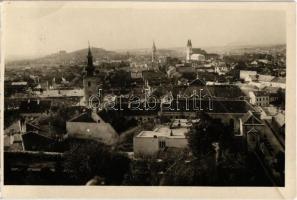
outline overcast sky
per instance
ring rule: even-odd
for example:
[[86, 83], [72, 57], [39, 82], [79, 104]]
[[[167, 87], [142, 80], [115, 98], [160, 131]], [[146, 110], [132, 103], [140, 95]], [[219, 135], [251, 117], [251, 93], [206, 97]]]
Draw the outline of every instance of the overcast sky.
[[152, 41], [155, 40], [157, 48], [176, 47], [182, 47], [186, 45], [187, 39], [191, 39], [194, 47], [234, 45], [275, 44], [285, 43], [286, 39], [286, 25], [285, 12], [281, 11], [265, 9], [244, 9], [239, 10], [231, 7], [227, 9], [218, 9], [195, 7], [181, 7], [177, 9], [172, 6], [158, 7], [135, 6], [130, 9], [128, 5], [122, 6], [111, 6], [107, 8], [99, 3], [98, 6], [81, 6], [50, 4], [50, 6], [39, 5], [31, 6], [25, 6], [13, 4], [6, 9], [5, 27], [5, 31], [6, 56], [18, 55], [33, 56], [43, 55], [56, 52], [60, 50], [72, 51], [87, 47], [88, 39], [93, 47], [101, 47], [109, 50], [120, 49], [149, 48], [152, 46]]

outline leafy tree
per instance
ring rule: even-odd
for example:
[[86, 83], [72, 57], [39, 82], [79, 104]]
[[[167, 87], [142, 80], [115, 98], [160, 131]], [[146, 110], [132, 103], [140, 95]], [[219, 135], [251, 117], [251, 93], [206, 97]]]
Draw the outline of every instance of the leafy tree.
[[65, 170], [69, 172], [74, 180], [84, 184], [89, 180], [95, 176], [106, 177], [106, 184], [121, 184], [125, 173], [128, 171], [130, 162], [129, 158], [122, 154], [111, 151], [108, 147], [103, 144], [97, 142], [91, 141], [82, 144], [74, 145], [71, 149], [65, 156], [65, 162], [64, 166]]
[[130, 167], [129, 173], [125, 174], [124, 185], [136, 185], [140, 186], [149, 185], [159, 185], [159, 181], [158, 172], [159, 172], [158, 168], [158, 164], [155, 159], [151, 158], [143, 158], [141, 159], [132, 161]]
[[226, 136], [228, 132], [226, 131], [226, 127], [219, 121], [214, 120], [209, 117], [206, 113], [202, 112], [197, 116], [200, 121], [199, 122], [199, 123], [194, 126], [191, 130], [189, 134], [188, 140], [190, 149], [191, 149], [194, 156], [199, 157], [209, 152], [213, 149], [212, 144], [214, 142], [223, 141], [224, 136]]
[[283, 108], [285, 108], [285, 90], [284, 90], [281, 88], [280, 87], [277, 91], [277, 96], [278, 94], [279, 99], [277, 103]]

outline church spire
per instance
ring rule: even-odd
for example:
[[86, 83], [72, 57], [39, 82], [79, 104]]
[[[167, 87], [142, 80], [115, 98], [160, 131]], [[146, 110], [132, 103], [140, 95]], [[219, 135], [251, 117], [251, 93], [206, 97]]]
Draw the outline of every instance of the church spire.
[[186, 61], [189, 62], [190, 62], [190, 61], [191, 57], [190, 59], [192, 52], [192, 44], [190, 39], [188, 39], [186, 49]]
[[88, 43], [88, 50], [87, 61], [87, 65], [86, 69], [87, 73], [87, 76], [92, 76], [94, 73], [94, 69], [95, 69], [93, 65], [93, 58], [90, 45], [89, 40]]
[[156, 65], [156, 50], [157, 52], [155, 43], [153, 40], [152, 53], [152, 68], [155, 70], [157, 66]]
[[152, 53], [152, 62], [155, 62], [156, 52], [156, 48], [155, 43], [153, 40]]
[[192, 44], [190, 39], [188, 39], [187, 43], [187, 47], [192, 48]]

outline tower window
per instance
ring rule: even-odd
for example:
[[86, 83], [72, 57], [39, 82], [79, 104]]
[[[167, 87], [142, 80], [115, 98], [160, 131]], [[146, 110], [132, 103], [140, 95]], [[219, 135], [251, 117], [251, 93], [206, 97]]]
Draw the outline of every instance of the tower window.
[[165, 141], [159, 141], [159, 148], [165, 148], [166, 146], [166, 145]]
[[89, 80], [88, 82], [88, 87], [92, 86], [91, 85], [91, 82]]

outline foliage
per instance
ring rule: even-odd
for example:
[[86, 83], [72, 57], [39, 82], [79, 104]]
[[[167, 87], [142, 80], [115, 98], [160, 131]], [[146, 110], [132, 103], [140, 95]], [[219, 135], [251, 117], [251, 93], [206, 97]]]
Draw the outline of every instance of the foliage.
[[126, 119], [122, 112], [120, 112], [109, 110], [102, 110], [99, 114], [102, 119], [106, 122], [110, 123], [115, 130], [119, 133], [121, 133], [129, 129], [129, 128], [137, 126], [137, 120], [133, 119]]
[[191, 149], [193, 154], [195, 157], [199, 157], [202, 155], [206, 154], [211, 151], [213, 150], [212, 143], [215, 142], [219, 142], [221, 146], [226, 146], [230, 140], [232, 136], [232, 132], [230, 127], [225, 126], [219, 121], [210, 118], [206, 113], [202, 112], [200, 113], [199, 114], [198, 119], [200, 119], [199, 123], [194, 126], [191, 130], [189, 134], [188, 140], [190, 149]]
[[69, 172], [74, 180], [80, 180], [83, 185], [89, 180], [95, 176], [106, 177], [106, 184], [121, 184], [124, 175], [128, 170], [130, 161], [128, 157], [122, 154], [111, 151], [108, 147], [103, 144], [93, 141], [89, 141], [86, 143], [73, 146], [70, 151], [66, 153], [65, 158], [65, 170]]
[[277, 92], [279, 99], [277, 103], [283, 108], [285, 108], [285, 90], [284, 90], [280, 88], [279, 88]]

